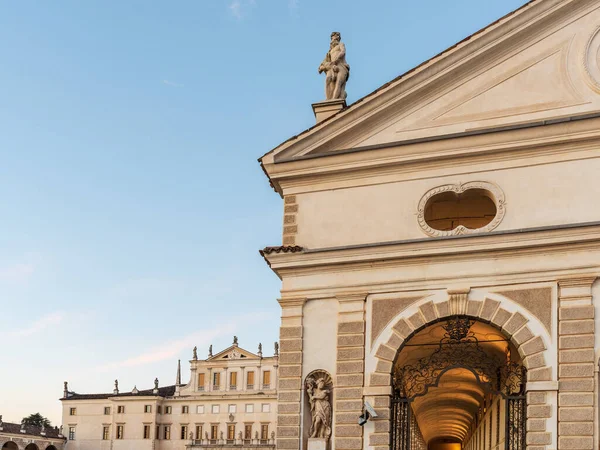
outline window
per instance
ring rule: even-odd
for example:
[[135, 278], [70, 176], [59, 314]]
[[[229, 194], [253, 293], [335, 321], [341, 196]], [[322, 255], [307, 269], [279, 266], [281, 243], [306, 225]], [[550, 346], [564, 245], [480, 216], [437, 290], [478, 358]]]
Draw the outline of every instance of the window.
[[188, 414], [189, 412], [189, 406], [185, 405], [183, 406], [182, 407], [182, 414]]
[[261, 440], [268, 440], [268, 424], [262, 424], [261, 427]]
[[264, 371], [263, 374], [263, 389], [269, 389], [270, 387], [270, 371]]
[[122, 440], [124, 437], [124, 425], [117, 425], [116, 435], [116, 439], [118, 440]]
[[171, 431], [170, 426], [166, 425], [168, 426], [164, 426], [164, 428], [163, 439], [168, 440], [170, 440], [171, 436]]
[[71, 416], [75, 416], [76, 414], [76, 408], [70, 408], [69, 411], [69, 415]]
[[110, 431], [109, 426], [103, 426], [103, 429], [102, 440], [109, 440], [110, 436]]
[[245, 424], [244, 433], [244, 439], [247, 440], [251, 440], [252, 438], [252, 424]]
[[231, 413], [236, 413], [236, 411], [237, 409], [235, 404], [230, 404], [228, 407], [228, 412]]
[[220, 374], [219, 372], [215, 372], [213, 375], [213, 390], [219, 390], [220, 388]]
[[212, 424], [211, 427], [211, 440], [217, 440], [218, 438], [218, 425], [214, 424]]
[[109, 407], [104, 407], [104, 415], [110, 415], [111, 411], [111, 408]]
[[143, 430], [143, 439], [150, 439], [150, 425], [144, 425]]
[[158, 414], [162, 414], [162, 406], [158, 405], [160, 406], [157, 406], [157, 412]]
[[172, 412], [172, 406], [165, 406], [165, 414], [171, 414]]
[[255, 373], [252, 371], [247, 373], [247, 389], [249, 390], [253, 390], [254, 388], [254, 377]]
[[152, 411], [152, 406], [150, 405], [145, 405], [144, 408], [144, 413], [151, 413]]
[[262, 404], [261, 406], [261, 410], [262, 412], [266, 412], [266, 413], [270, 412], [270, 404]]
[[200, 373], [199, 375], [198, 373], [198, 390], [200, 391], [204, 391], [205, 381], [205, 375], [204, 373]]
[[180, 438], [183, 440], [187, 439], [188, 428], [187, 425], [182, 425], [181, 428]]
[[254, 411], [254, 404], [246, 404], [245, 407], [245, 412], [248, 413], [253, 413]]
[[205, 410], [205, 409], [204, 405], [197, 405], [196, 409], [196, 413], [199, 414], [204, 414]]
[[68, 439], [69, 440], [75, 440], [75, 427], [73, 426], [69, 426]]
[[232, 390], [236, 390], [237, 388], [237, 372], [231, 372], [230, 375], [230, 389]]
[[218, 414], [220, 411], [220, 405], [212, 405], [211, 413], [212, 412], [214, 414]]
[[156, 428], [156, 433], [155, 437], [157, 440], [160, 439], [160, 426], [157, 425]]
[[227, 443], [233, 443], [235, 440], [235, 425], [233, 424], [228, 424], [227, 431], [227, 439], [229, 442]]
[[201, 425], [196, 425], [196, 440], [200, 440], [203, 439], [203, 426]]
[[125, 407], [123, 404], [122, 406], [118, 406], [117, 408], [117, 412], [120, 414], [126, 413], [125, 412]]

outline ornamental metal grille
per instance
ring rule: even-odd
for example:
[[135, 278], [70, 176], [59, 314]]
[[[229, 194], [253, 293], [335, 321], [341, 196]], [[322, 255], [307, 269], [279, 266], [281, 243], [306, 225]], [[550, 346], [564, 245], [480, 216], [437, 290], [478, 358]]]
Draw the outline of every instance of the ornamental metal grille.
[[[488, 392], [501, 395], [506, 400], [506, 427], [505, 450], [526, 450], [526, 405], [525, 394], [526, 370], [521, 364], [511, 361], [509, 353], [503, 358], [494, 357], [481, 348], [478, 339], [471, 330], [474, 320], [464, 316], [455, 316], [442, 325], [445, 332], [436, 349], [431, 355], [420, 359], [413, 364], [395, 367], [393, 375], [393, 391], [390, 442], [391, 450], [426, 450], [427, 446], [412, 411], [411, 403], [417, 397], [426, 395], [430, 388], [438, 386], [440, 378], [447, 372], [456, 368], [463, 368], [472, 372], [481, 386]], [[482, 438], [482, 449], [487, 441], [484, 430]], [[491, 445], [491, 421], [490, 423], [490, 441]], [[499, 413], [496, 422], [499, 424]]]

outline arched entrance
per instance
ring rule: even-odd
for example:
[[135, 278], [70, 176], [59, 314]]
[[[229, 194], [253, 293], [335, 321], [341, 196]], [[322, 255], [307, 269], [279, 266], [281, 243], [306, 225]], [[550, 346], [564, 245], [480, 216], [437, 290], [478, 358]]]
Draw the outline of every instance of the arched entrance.
[[8, 442], [7, 442], [2, 446], [2, 450], [18, 450], [18, 448], [17, 444], [11, 441]]
[[35, 443], [31, 443], [25, 447], [25, 450], [39, 450], [39, 448]]
[[526, 371], [516, 348], [502, 332], [490, 325], [467, 316], [451, 316], [423, 328], [404, 341], [397, 354], [392, 371], [393, 398], [391, 403], [391, 450], [495, 450], [503, 448], [507, 450], [526, 450], [526, 404], [525, 395]]

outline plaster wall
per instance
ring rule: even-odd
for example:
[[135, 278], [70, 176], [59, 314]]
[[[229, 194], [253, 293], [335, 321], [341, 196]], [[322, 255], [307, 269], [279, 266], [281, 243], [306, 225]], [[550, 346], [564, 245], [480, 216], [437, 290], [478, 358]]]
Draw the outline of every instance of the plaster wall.
[[338, 303], [337, 299], [323, 299], [321, 300], [309, 301], [304, 305], [303, 312], [303, 323], [304, 327], [303, 340], [303, 359], [302, 366], [303, 380], [312, 370], [321, 369], [328, 371], [333, 378], [336, 373], [336, 350]]

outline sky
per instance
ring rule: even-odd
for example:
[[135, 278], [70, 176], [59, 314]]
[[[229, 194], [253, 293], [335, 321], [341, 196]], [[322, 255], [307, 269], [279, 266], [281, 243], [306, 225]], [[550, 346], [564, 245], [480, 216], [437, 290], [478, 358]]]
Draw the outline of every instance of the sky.
[[156, 376], [162, 385], [174, 384], [177, 360], [181, 358], [185, 382], [189, 379], [188, 364], [194, 345], [203, 359], [211, 343], [217, 352], [229, 346], [236, 334], [242, 347], [255, 352], [260, 341], [269, 355], [278, 336], [280, 283], [257, 252], [262, 247], [281, 244], [282, 202], [270, 187], [256, 159], [280, 143], [314, 124], [311, 104], [324, 99], [324, 80], [316, 71], [328, 48], [330, 32], [340, 30], [352, 71], [347, 86], [349, 104], [526, 2], [522, 0], [378, 0], [362, 1], [336, 0], [62, 0], [41, 2], [0, 0], [0, 185], [0, 413], [8, 423], [38, 411], [60, 425], [63, 380], [78, 393], [111, 392], [116, 378], [122, 390], [151, 388]]

